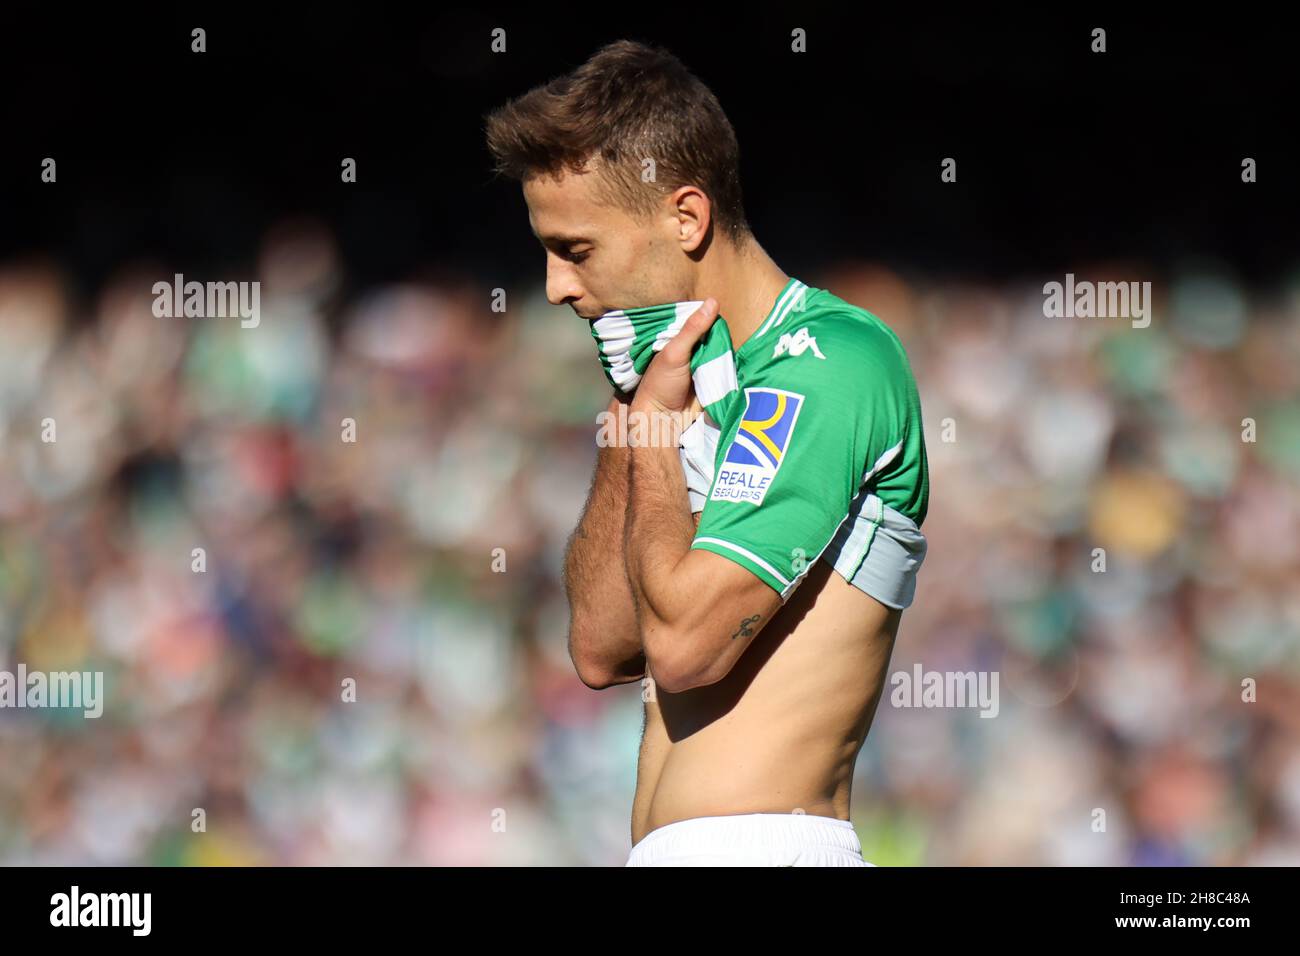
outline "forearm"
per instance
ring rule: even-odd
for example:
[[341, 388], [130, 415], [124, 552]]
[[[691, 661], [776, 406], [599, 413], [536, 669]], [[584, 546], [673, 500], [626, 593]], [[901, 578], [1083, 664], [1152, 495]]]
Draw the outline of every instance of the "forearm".
[[625, 527], [625, 560], [649, 675], [667, 692], [676, 693], [715, 682], [725, 676], [764, 624], [780, 606], [782, 595], [757, 575], [729, 558], [691, 547], [695, 534], [677, 440], [679, 427], [685, 427], [691, 411], [699, 411], [691, 364], [692, 350], [717, 317], [717, 301], [711, 296], [685, 321], [677, 335], [663, 346], [644, 374], [630, 412], [650, 419], [649, 440], [630, 448], [629, 489]]
[[625, 543], [628, 576], [632, 594], [639, 612], [639, 624], [646, 645], [680, 623], [694, 597], [688, 589], [683, 589], [676, 573], [681, 562], [689, 552], [695, 529], [676, 443], [666, 440], [657, 445], [629, 449], [630, 470]]
[[[599, 448], [594, 480], [582, 517], [568, 543], [564, 564], [564, 583], [571, 614], [568, 651], [584, 680], [590, 684], [623, 683], [640, 678], [644, 674], [645, 662], [624, 561], [623, 541], [629, 474], [629, 449], [613, 445]], [[611, 402], [611, 409], [617, 408], [617, 400]]]
[[664, 690], [674, 693], [716, 682], [729, 672], [754, 637], [780, 607], [780, 596], [757, 577], [725, 558], [691, 547], [696, 530], [675, 445], [632, 448], [625, 539], [625, 551], [629, 581], [638, 612], [638, 621], [649, 673]]

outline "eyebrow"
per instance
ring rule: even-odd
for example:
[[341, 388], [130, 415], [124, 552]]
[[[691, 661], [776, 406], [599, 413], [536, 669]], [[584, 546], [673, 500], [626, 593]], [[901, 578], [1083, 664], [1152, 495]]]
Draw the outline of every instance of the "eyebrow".
[[592, 239], [580, 236], [571, 236], [559, 234], [551, 234], [543, 235], [534, 233], [543, 244], [554, 244], [569, 245], [586, 242], [587, 243], [593, 243]]

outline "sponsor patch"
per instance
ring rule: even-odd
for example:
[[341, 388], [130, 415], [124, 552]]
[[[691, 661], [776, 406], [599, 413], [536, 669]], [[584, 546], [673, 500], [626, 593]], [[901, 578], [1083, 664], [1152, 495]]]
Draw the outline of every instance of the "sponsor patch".
[[711, 500], [747, 502], [757, 506], [761, 504], [788, 451], [804, 396], [800, 394], [773, 388], [753, 387], [744, 389], [746, 403], [740, 424], [719, 468], [710, 496]]

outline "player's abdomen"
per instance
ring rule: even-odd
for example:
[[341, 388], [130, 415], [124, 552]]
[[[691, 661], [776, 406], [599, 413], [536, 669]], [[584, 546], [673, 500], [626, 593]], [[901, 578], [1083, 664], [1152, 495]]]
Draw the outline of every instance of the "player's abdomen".
[[677, 694], [657, 693], [647, 705], [632, 823], [633, 842], [657, 827], [691, 817], [757, 812], [793, 812], [847, 818], [853, 766], [879, 699], [901, 613], [885, 607], [851, 586], [822, 562], [787, 602], [779, 617], [761, 632], [730, 674], [718, 683]]

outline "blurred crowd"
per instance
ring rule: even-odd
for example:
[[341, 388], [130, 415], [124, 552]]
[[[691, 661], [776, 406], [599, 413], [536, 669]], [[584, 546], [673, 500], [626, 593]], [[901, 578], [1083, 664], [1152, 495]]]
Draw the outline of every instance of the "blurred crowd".
[[[402, 285], [352, 289], [335, 240], [321, 224], [301, 219], [271, 229], [247, 275], [186, 273], [187, 280], [260, 280], [262, 319], [155, 317], [151, 287], [179, 269], [141, 260], [89, 292], [56, 262], [31, 259], [0, 264], [0, 670], [103, 671], [107, 698], [98, 720], [67, 710], [0, 710], [0, 862], [8, 864], [613, 864], [626, 861], [642, 707], [637, 683], [596, 693], [579, 682], [568, 658], [561, 562], [594, 466], [596, 419], [609, 397], [584, 321], [545, 300], [540, 282], [508, 291], [505, 311], [492, 311], [492, 288], [442, 271]], [[867, 860], [879, 864], [1300, 864], [1300, 274], [1269, 288], [1246, 288], [1213, 262], [1157, 279], [1153, 323], [1140, 330], [1122, 319], [1044, 318], [1042, 284], [1064, 276], [995, 284], [902, 274], [875, 263], [842, 263], [796, 277], [873, 311], [901, 335], [920, 387], [931, 475], [927, 557], [889, 669], [998, 672], [1001, 704], [992, 720], [971, 709], [896, 708], [887, 689], [855, 773], [852, 814]], [[1141, 265], [1093, 270], [1094, 280], [1144, 278]]]

